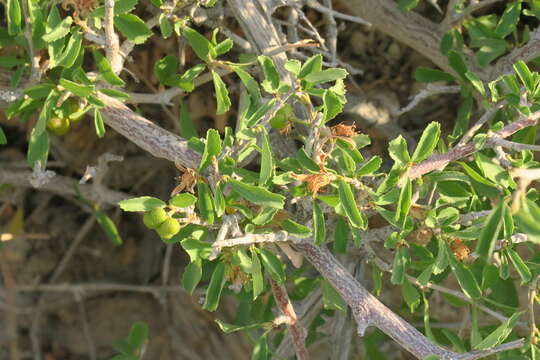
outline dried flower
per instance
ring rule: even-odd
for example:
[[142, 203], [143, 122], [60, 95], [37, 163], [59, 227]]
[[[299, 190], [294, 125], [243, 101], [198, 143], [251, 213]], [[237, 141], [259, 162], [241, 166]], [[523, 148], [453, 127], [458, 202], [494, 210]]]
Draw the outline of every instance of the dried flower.
[[192, 193], [194, 192], [194, 188], [196, 184], [197, 180], [197, 175], [195, 170], [188, 168], [186, 168], [179, 163], [175, 163], [177, 169], [183, 172], [183, 174], [175, 178], [180, 183], [173, 190], [171, 193], [171, 197], [185, 190]]

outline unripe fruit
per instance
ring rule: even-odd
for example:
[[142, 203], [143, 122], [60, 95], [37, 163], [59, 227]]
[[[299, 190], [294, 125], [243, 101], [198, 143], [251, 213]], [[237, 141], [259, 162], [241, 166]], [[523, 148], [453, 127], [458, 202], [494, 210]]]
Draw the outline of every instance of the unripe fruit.
[[[66, 117], [70, 116], [81, 109], [78, 101], [72, 98], [68, 98], [64, 103], [63, 106], [65, 110], [66, 113]], [[81, 119], [83, 118], [84, 114], [69, 119], [71, 123], [73, 123], [77, 122]]]
[[181, 227], [178, 221], [175, 219], [169, 217], [169, 218], [164, 221], [156, 230], [160, 237], [167, 240], [171, 238], [179, 232]]
[[55, 135], [60, 136], [64, 135], [69, 129], [70, 123], [68, 118], [66, 117], [61, 117], [53, 116], [47, 120], [47, 129], [52, 133]]
[[270, 120], [270, 124], [272, 128], [277, 129], [282, 129], [287, 125], [290, 118], [294, 116], [294, 113], [292, 108], [290, 104], [286, 104], [280, 108], [276, 113], [274, 117]]
[[145, 225], [146, 226], [151, 229], [155, 229], [160, 225], [166, 220], [168, 219], [168, 215], [167, 214], [163, 208], [156, 208], [152, 210], [145, 213], [143, 217], [143, 221]]

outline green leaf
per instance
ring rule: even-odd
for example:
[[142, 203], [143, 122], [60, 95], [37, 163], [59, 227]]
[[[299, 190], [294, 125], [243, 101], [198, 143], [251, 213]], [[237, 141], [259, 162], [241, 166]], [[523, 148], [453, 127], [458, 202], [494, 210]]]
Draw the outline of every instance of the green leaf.
[[281, 195], [273, 193], [264, 188], [257, 186], [248, 184], [234, 179], [230, 179], [228, 182], [232, 187], [234, 191], [249, 201], [257, 205], [263, 206], [267, 206], [279, 209], [283, 209], [285, 197]]
[[105, 134], [105, 127], [103, 118], [101, 113], [97, 107], [95, 108], [94, 117], [94, 123], [96, 131], [97, 137], [102, 138]]
[[398, 165], [402, 165], [407, 164], [411, 161], [410, 156], [407, 149], [407, 143], [405, 139], [400, 135], [389, 143], [388, 151], [390, 156]]
[[173, 196], [169, 202], [171, 205], [182, 208], [188, 207], [195, 204], [195, 203], [197, 199], [196, 197], [189, 193], [182, 193], [174, 196]]
[[215, 320], [215, 321], [223, 332], [227, 334], [239, 331], [245, 331], [259, 328], [263, 326], [265, 325], [263, 324], [259, 324], [259, 323], [247, 325], [239, 325], [229, 324], [222, 321], [218, 319]]
[[484, 266], [482, 270], [482, 278], [481, 289], [483, 290], [487, 289], [491, 287], [499, 280], [499, 276], [498, 275], [499, 271], [497, 267], [496, 266], [492, 264], [487, 264], [489, 265]]
[[255, 104], [259, 103], [261, 96], [260, 90], [257, 81], [247, 72], [238, 66], [233, 66], [232, 69], [237, 75], [240, 79], [250, 95], [252, 100]]
[[534, 90], [535, 81], [534, 80], [533, 75], [526, 64], [522, 61], [521, 60], [519, 61], [513, 65], [514, 69], [519, 77], [521, 81], [527, 89], [531, 94]]
[[7, 143], [7, 139], [5, 134], [1, 127], [0, 128], [0, 145], [5, 145]]
[[96, 220], [100, 226], [104, 231], [106, 235], [109, 239], [115, 245], [122, 245], [123, 241], [118, 231], [116, 226], [112, 220], [105, 213], [101, 211], [95, 211]]
[[93, 90], [93, 86], [89, 86], [76, 83], [72, 81], [63, 78], [59, 80], [59, 84], [63, 86], [65, 89], [82, 98], [85, 98], [92, 94]]
[[323, 70], [312, 72], [303, 78], [304, 80], [311, 83], [316, 84], [328, 82], [335, 81], [339, 79], [343, 79], [349, 74], [345, 69], [337, 68], [331, 68]]
[[8, 28], [8, 35], [14, 35], [18, 34], [21, 28], [22, 20], [21, 6], [18, 0], [7, 0], [6, 9], [7, 20]]
[[114, 73], [111, 66], [108, 61], [106, 57], [102, 55], [99, 51], [93, 49], [92, 54], [95, 62], [98, 68], [99, 72], [103, 79], [112, 85], [124, 87], [125, 83], [119, 76]]
[[399, 0], [399, 6], [402, 11], [409, 11], [413, 9], [418, 5], [419, 1], [420, 0]]
[[349, 235], [350, 230], [348, 225], [346, 221], [343, 216], [338, 216], [335, 223], [333, 245], [333, 252], [338, 253], [344, 254], [347, 250], [347, 246]]
[[114, 24], [117, 29], [130, 41], [136, 44], [143, 44], [153, 33], [146, 25], [142, 19], [137, 16], [133, 14], [120, 14], [114, 17]]
[[335, 92], [329, 89], [325, 91], [323, 97], [323, 122], [325, 123], [333, 119], [343, 111], [343, 105], [339, 97]]
[[317, 201], [313, 201], [313, 220], [314, 236], [314, 240], [316, 245], [322, 245], [326, 239], [326, 228], [324, 215]]
[[465, 72], [465, 76], [471, 83], [476, 90], [483, 96], [487, 95], [486, 94], [485, 88], [482, 80], [474, 73], [470, 71]]
[[218, 131], [214, 129], [208, 129], [207, 133], [204, 151], [201, 160], [199, 167], [199, 171], [204, 170], [207, 166], [211, 164], [212, 159], [214, 156], [218, 156], [221, 152], [221, 139]]
[[489, 64], [494, 60], [507, 51], [507, 45], [506, 41], [498, 39], [482, 39], [483, 46], [481, 46], [479, 50], [476, 54], [477, 63], [481, 66], [485, 66]]
[[199, 58], [206, 62], [209, 60], [208, 56], [212, 45], [208, 39], [193, 29], [185, 26], [183, 34], [194, 51]]
[[[100, 92], [106, 95], [121, 100], [119, 101], [124, 101], [130, 98], [130, 95], [122, 91], [121, 91], [114, 89], [106, 88], [99, 89], [99, 93]], [[84, 113], [86, 113], [89, 109], [89, 107], [85, 107]], [[71, 119], [71, 114], [70, 117]]]
[[42, 37], [43, 40], [48, 43], [51, 42], [58, 40], [65, 37], [69, 32], [72, 24], [73, 20], [71, 16], [67, 16], [54, 28], [49, 31], [44, 35]]
[[347, 305], [341, 296], [328, 281], [325, 279], [320, 282], [324, 308], [326, 309], [343, 311], [347, 311]]
[[473, 347], [479, 350], [489, 349], [494, 347], [500, 344], [509, 336], [511, 332], [513, 327], [517, 324], [518, 320], [522, 313], [515, 313], [506, 321], [502, 324], [494, 331], [480, 342]]
[[178, 66], [178, 60], [176, 56], [171, 55], [167, 55], [155, 63], [153, 70], [154, 74], [160, 83], [166, 84], [170, 78], [173, 78], [176, 73]]
[[446, 72], [439, 70], [430, 68], [422, 67], [418, 67], [415, 72], [415, 77], [416, 81], [420, 82], [424, 82], [428, 83], [433, 82], [446, 81], [450, 82], [455, 80], [454, 76]]
[[131, 346], [136, 349], [140, 349], [144, 344], [147, 340], [149, 335], [149, 327], [147, 323], [143, 322], [137, 322], [132, 325], [127, 339]]
[[80, 31], [75, 31], [71, 36], [66, 47], [63, 52], [58, 58], [55, 64], [57, 66], [61, 66], [66, 68], [70, 68], [75, 62], [80, 51], [82, 44], [82, 35]]
[[280, 79], [279, 74], [271, 58], [265, 55], [261, 55], [257, 58], [263, 70], [265, 77], [265, 79], [262, 84], [263, 88], [270, 93], [276, 92], [279, 87]]
[[215, 214], [213, 202], [210, 187], [204, 182], [200, 180], [197, 184], [197, 190], [198, 194], [197, 205], [202, 219], [210, 224], [213, 224], [215, 219]]
[[184, 72], [181, 76], [177, 74], [171, 76], [164, 81], [164, 84], [171, 86], [176, 86], [181, 88], [187, 92], [191, 92], [195, 89], [195, 85], [194, 81], [205, 69], [207, 65], [203, 62], [192, 67]]
[[269, 353], [267, 341], [267, 334], [263, 334], [257, 341], [254, 346], [251, 358], [251, 360], [265, 360], [269, 359]]
[[370, 158], [356, 173], [356, 177], [362, 176], [371, 175], [377, 171], [380, 167], [382, 163], [382, 161], [381, 157], [376, 155]]
[[182, 277], [182, 285], [183, 289], [191, 295], [199, 283], [202, 277], [202, 263], [200, 259], [193, 262], [190, 262], [184, 269]]
[[273, 155], [267, 131], [263, 130], [261, 138], [262, 142], [261, 150], [261, 161], [259, 181], [259, 186], [263, 186], [267, 184], [271, 179], [273, 175], [274, 169]]
[[35, 127], [30, 134], [29, 145], [27, 155], [27, 161], [30, 167], [34, 167], [35, 161], [40, 161], [42, 166], [44, 166], [46, 162], [48, 156], [49, 144], [49, 140], [47, 131], [43, 131], [40, 133], [37, 132]]
[[[114, 10], [114, 14], [117, 15], [129, 12], [135, 8], [138, 2], [138, 0], [115, 0]], [[93, 11], [88, 15], [91, 17], [104, 17], [105, 15], [105, 10], [104, 6], [100, 6]]]
[[540, 243], [540, 222], [537, 220], [540, 219], [540, 207], [534, 202], [528, 199], [524, 199], [524, 200], [521, 204], [520, 209], [514, 216], [517, 224], [520, 230], [527, 234], [530, 240], [537, 243]]
[[294, 59], [290, 59], [289, 61], [288, 59], [284, 66], [285, 69], [290, 72], [296, 76], [298, 76], [300, 72], [301, 68], [301, 64], [299, 60]]
[[407, 178], [404, 185], [401, 189], [397, 205], [397, 209], [395, 219], [402, 222], [405, 220], [409, 212], [410, 208], [412, 204], [412, 182], [410, 178]]
[[305, 169], [311, 171], [309, 172], [318, 173], [320, 172], [320, 166], [312, 159], [308, 156], [303, 147], [301, 147], [297, 152], [296, 154], [296, 158], [302, 166]]
[[229, 110], [231, 106], [231, 102], [228, 93], [228, 91], [225, 84], [221, 78], [218, 73], [212, 70], [211, 72], [213, 80], [216, 98], [217, 102], [217, 106], [216, 115], [220, 115], [225, 113]]
[[42, 83], [37, 85], [27, 88], [23, 91], [23, 93], [33, 99], [37, 99], [46, 98], [56, 86], [50, 83]]
[[467, 68], [465, 63], [460, 53], [457, 52], [453, 50], [451, 50], [448, 55], [448, 60], [450, 65], [461, 77], [465, 77], [465, 73], [467, 72]]
[[401, 289], [402, 295], [404, 300], [408, 306], [411, 313], [413, 313], [415, 309], [419, 305], [421, 301], [421, 297], [420, 294], [416, 288], [406, 279], [402, 282]]
[[322, 67], [322, 63], [323, 59], [321, 54], [317, 54], [309, 58], [302, 66], [298, 75], [298, 78], [302, 79], [313, 72], [316, 72], [321, 71]]
[[485, 223], [480, 234], [476, 249], [477, 254], [488, 262], [491, 258], [495, 245], [497, 239], [503, 224], [504, 201], [501, 200], [495, 209], [492, 210]]
[[213, 52], [214, 50], [216, 56], [219, 56], [225, 54], [231, 50], [234, 44], [234, 42], [230, 39], [228, 38], [216, 45], [213, 49]]
[[191, 120], [189, 113], [188, 106], [182, 102], [180, 102], [179, 120], [180, 128], [180, 135], [186, 139], [189, 139], [195, 137], [199, 137], [193, 123]]
[[410, 259], [408, 249], [404, 246], [399, 246], [396, 251], [393, 263], [392, 270], [391, 283], [397, 285], [402, 285], [405, 278], [405, 272], [409, 263]]
[[[412, 156], [411, 161], [418, 163], [422, 161], [431, 155], [436, 146], [440, 136], [441, 131], [440, 128], [440, 124], [436, 122], [431, 122], [424, 130], [416, 148]], [[401, 155], [403, 159], [406, 159], [406, 156]]]
[[254, 301], [263, 290], [264, 288], [264, 279], [262, 274], [260, 261], [255, 248], [251, 249], [252, 270], [253, 292], [253, 299]]
[[513, 264], [520, 276], [523, 282], [524, 283], [528, 283], [532, 279], [532, 275], [530, 270], [520, 256], [515, 250], [508, 248], [507, 247], [506, 251]]
[[284, 266], [274, 253], [264, 248], [260, 249], [260, 253], [263, 264], [265, 268], [270, 274], [273, 279], [280, 284], [284, 283], [286, 277], [285, 275]]
[[160, 30], [164, 39], [168, 38], [172, 35], [173, 29], [166, 15], [162, 13], [159, 18], [159, 22]]
[[365, 220], [358, 209], [353, 192], [349, 184], [343, 180], [339, 180], [339, 196], [341, 204], [345, 211], [352, 226], [365, 230], [366, 224]]
[[281, 222], [281, 226], [290, 234], [294, 235], [298, 237], [307, 237], [311, 235], [311, 231], [309, 228], [294, 221], [289, 219], [286, 219]]
[[217, 217], [219, 218], [224, 215], [225, 211], [226, 201], [225, 202], [225, 197], [222, 191], [224, 185], [221, 184], [216, 187], [213, 200], [214, 204], [214, 208], [216, 216]]
[[206, 293], [206, 297], [203, 305], [203, 309], [214, 312], [217, 309], [221, 295], [222, 290], [224, 285], [226, 281], [225, 274], [225, 264], [222, 262], [218, 262], [218, 263], [214, 270]]
[[51, 91], [47, 97], [44, 103], [42, 110], [39, 115], [38, 120], [35, 126], [36, 135], [39, 135], [44, 132], [46, 128], [47, 122], [51, 116], [52, 109], [56, 106], [56, 102], [59, 97], [55, 91]]
[[515, 1], [508, 4], [495, 29], [495, 34], [502, 39], [503, 38], [510, 34], [515, 30], [518, 23], [521, 11], [521, 1]]
[[474, 299], [479, 299], [482, 295], [480, 288], [473, 274], [469, 268], [465, 265], [452, 257], [450, 257], [450, 264], [453, 272], [457, 279], [459, 284], [463, 291], [469, 298]]
[[133, 198], [120, 201], [118, 204], [121, 209], [128, 212], [146, 212], [156, 208], [162, 208], [166, 206], [166, 203], [160, 199], [148, 196], [143, 196], [141, 197]]

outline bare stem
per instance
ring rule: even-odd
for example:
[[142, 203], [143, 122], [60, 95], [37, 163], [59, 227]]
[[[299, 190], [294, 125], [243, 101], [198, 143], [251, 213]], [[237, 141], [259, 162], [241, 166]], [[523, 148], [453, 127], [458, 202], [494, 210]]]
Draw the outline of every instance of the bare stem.
[[282, 285], [280, 285], [274, 280], [270, 278], [270, 282], [273, 294], [277, 304], [283, 315], [288, 318], [287, 325], [292, 338], [298, 360], [309, 360], [310, 358], [309, 354], [305, 346], [305, 331], [298, 322], [297, 316], [293, 306], [289, 299], [286, 288]]

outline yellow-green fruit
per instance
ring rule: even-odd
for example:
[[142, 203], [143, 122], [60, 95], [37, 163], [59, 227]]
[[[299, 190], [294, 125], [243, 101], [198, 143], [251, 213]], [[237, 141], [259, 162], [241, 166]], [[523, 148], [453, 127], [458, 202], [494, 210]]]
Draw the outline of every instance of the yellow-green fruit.
[[176, 219], [171, 218], [167, 218], [161, 225], [158, 226], [156, 230], [160, 237], [167, 240], [171, 238], [179, 232], [181, 227], [179, 223]]
[[272, 128], [277, 129], [283, 129], [287, 124], [290, 118], [294, 116], [294, 113], [292, 108], [290, 104], [286, 104], [280, 108], [276, 113], [274, 117], [270, 120], [270, 124]]
[[55, 135], [60, 136], [64, 135], [69, 130], [70, 124], [69, 119], [66, 117], [62, 117], [52, 116], [47, 122], [47, 129], [52, 133]]
[[168, 219], [168, 215], [167, 214], [163, 208], [156, 208], [152, 210], [145, 213], [143, 217], [143, 221], [146, 226], [151, 229], [155, 229]]
[[[81, 109], [77, 100], [70, 98], [65, 101], [64, 104], [67, 114], [67, 116], [70, 116]], [[73, 117], [69, 119], [71, 123], [78, 122], [85, 115], [83, 114], [80, 115], [76, 117]]]

